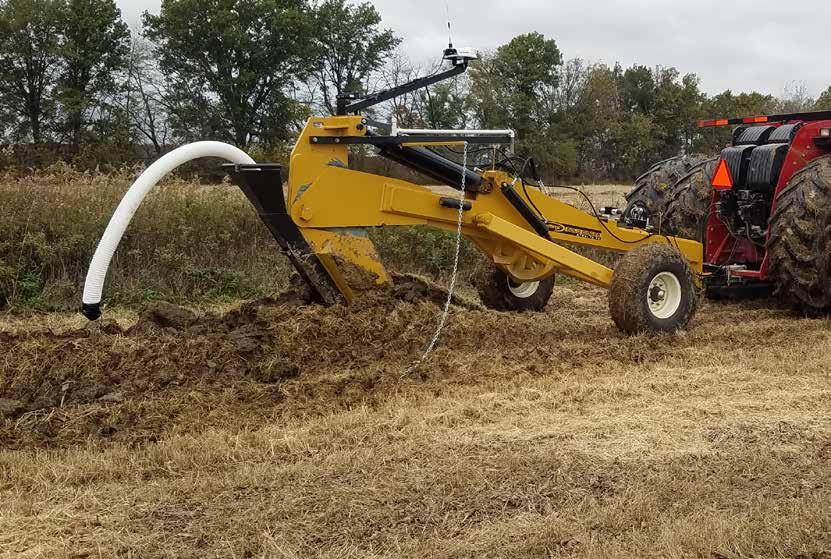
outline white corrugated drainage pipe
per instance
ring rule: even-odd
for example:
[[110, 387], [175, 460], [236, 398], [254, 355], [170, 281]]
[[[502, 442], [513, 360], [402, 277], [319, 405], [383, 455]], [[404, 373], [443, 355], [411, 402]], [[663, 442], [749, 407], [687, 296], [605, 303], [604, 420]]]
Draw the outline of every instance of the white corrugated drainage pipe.
[[196, 159], [208, 157], [221, 158], [235, 164], [253, 164], [257, 163], [248, 155], [236, 147], [220, 142], [204, 141], [185, 145], [165, 155], [151, 165], [131, 186], [120, 203], [110, 221], [100, 241], [90, 264], [84, 288], [81, 313], [91, 320], [96, 320], [101, 314], [100, 308], [104, 281], [113, 255], [127, 227], [141, 203], [150, 190], [167, 174], [181, 165]]

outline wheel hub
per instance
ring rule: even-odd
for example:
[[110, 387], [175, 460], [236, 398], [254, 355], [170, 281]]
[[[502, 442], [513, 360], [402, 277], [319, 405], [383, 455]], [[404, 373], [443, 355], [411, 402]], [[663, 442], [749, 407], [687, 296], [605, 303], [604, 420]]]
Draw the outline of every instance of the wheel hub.
[[663, 319], [669, 318], [675, 314], [680, 307], [682, 298], [680, 281], [675, 275], [669, 272], [663, 272], [656, 275], [652, 280], [647, 291], [647, 302], [649, 310], [656, 318]]
[[651, 289], [650, 296], [651, 301], [656, 303], [663, 302], [666, 296], [666, 291], [660, 286], [656, 285]]

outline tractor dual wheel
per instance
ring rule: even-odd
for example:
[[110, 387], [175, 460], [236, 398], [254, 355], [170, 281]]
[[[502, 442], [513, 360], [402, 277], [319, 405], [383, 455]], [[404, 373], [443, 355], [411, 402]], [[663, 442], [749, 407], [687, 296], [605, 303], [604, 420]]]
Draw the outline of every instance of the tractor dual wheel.
[[684, 155], [665, 160], [655, 164], [645, 173], [636, 179], [635, 186], [626, 197], [627, 204], [622, 216], [622, 222], [632, 226], [644, 226], [648, 218], [653, 226], [660, 227], [667, 209], [667, 203], [678, 181], [689, 173], [703, 161], [702, 157]]
[[663, 233], [683, 238], [704, 242], [706, 226], [712, 202], [713, 190], [711, 185], [713, 176], [718, 162], [718, 157], [699, 162], [685, 175], [679, 179], [666, 201], [665, 211], [663, 223]]
[[776, 208], [770, 221], [770, 233], [767, 245], [770, 262], [770, 275], [777, 287], [777, 291], [808, 314], [823, 314], [831, 312], [831, 155], [815, 159], [792, 177], [788, 184], [777, 196]]
[[492, 268], [476, 281], [481, 301], [489, 309], [500, 311], [542, 312], [547, 305], [552, 295], [555, 282], [554, 276], [537, 281], [529, 282], [517, 282], [502, 270], [498, 268]]
[[694, 315], [698, 304], [698, 295], [691, 271], [685, 259], [677, 249], [665, 244], [650, 244], [635, 249], [625, 254], [616, 268], [609, 291], [609, 303], [611, 315], [617, 327], [628, 334], [670, 332], [685, 328]]

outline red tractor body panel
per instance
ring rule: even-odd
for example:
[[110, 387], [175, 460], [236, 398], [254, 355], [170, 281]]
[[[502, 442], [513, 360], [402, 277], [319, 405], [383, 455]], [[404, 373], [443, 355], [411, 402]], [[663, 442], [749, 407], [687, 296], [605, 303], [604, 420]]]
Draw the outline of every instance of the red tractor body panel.
[[[732, 155], [733, 168], [742, 171], [732, 173], [737, 182], [732, 190], [713, 190], [712, 200], [705, 228], [704, 242], [705, 262], [713, 267], [721, 268], [731, 266], [730, 277], [763, 282], [767, 281], [769, 264], [765, 241], [770, 238], [767, 223], [764, 238], [751, 238], [751, 226], [743, 215], [742, 219], [747, 226], [739, 229], [743, 234], [736, 234], [736, 228], [731, 225], [737, 217], [730, 211], [738, 206], [736, 199], [745, 200], [756, 197], [758, 205], [766, 210], [765, 221], [775, 212], [777, 197], [787, 186], [794, 175], [812, 161], [831, 152], [831, 138], [822, 137], [822, 131], [831, 128], [831, 113], [824, 112], [737, 119], [722, 119], [702, 122], [701, 126], [724, 126], [732, 124], [745, 125], [734, 134], [734, 145], [722, 152], [722, 159], [726, 160]], [[754, 128], [762, 138], [767, 138], [772, 131], [787, 125], [796, 125], [777, 178], [773, 176], [767, 189], [743, 184], [744, 178], [748, 173], [746, 166], [749, 158], [744, 155], [743, 149], [750, 153], [758, 147], [777, 148], [762, 140], [756, 146], [749, 142], [742, 142], [744, 132]], [[784, 149], [781, 140], [777, 147]], [[759, 223], [754, 231], [759, 232]], [[779, 133], [787, 132], [784, 128]]]

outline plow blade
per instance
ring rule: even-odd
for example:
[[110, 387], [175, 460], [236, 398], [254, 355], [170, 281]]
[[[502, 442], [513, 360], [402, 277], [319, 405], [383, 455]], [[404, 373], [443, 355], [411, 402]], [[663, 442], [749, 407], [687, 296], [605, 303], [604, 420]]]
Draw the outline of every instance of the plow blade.
[[300, 276], [310, 288], [314, 301], [326, 305], [331, 305], [348, 303], [351, 298], [351, 292], [341, 279], [334, 262], [315, 254], [311, 247], [289, 214], [283, 190], [282, 167], [276, 164], [239, 165], [230, 164], [222, 166], [232, 179], [240, 188], [257, 211], [260, 217], [293, 265]]

